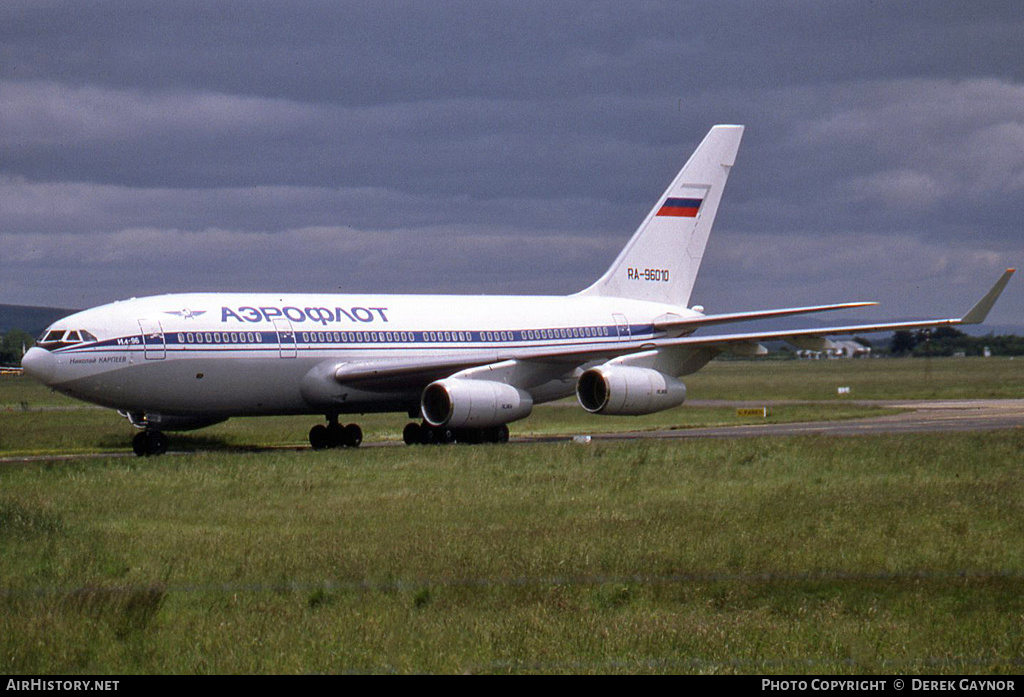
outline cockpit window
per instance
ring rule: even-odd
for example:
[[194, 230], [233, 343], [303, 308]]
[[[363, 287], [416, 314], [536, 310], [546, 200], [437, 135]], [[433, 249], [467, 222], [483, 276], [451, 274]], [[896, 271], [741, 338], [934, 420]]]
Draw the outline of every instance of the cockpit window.
[[67, 347], [85, 342], [91, 342], [98, 341], [97, 337], [89, 331], [81, 329], [72, 330], [52, 329], [45, 332], [39, 341], [37, 345], [42, 348], [50, 350]]

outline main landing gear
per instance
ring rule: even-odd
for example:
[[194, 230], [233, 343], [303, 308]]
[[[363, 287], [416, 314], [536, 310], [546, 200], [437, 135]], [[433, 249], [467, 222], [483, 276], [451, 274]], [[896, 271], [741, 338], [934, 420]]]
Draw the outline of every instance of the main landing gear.
[[329, 423], [325, 425], [316, 425], [309, 431], [309, 442], [314, 450], [318, 450], [339, 447], [357, 447], [361, 444], [363, 437], [361, 428], [356, 424], [342, 425], [337, 421], [337, 417], [329, 418]]
[[168, 446], [168, 439], [161, 431], [148, 429], [138, 433], [133, 439], [132, 444], [134, 453], [138, 456], [146, 456], [161, 455], [167, 452]]
[[506, 443], [509, 439], [509, 430], [506, 424], [488, 428], [471, 428], [455, 429], [432, 426], [426, 423], [412, 423], [407, 424], [403, 432], [404, 442], [408, 445], [415, 445], [463, 443], [473, 444], [486, 443]]

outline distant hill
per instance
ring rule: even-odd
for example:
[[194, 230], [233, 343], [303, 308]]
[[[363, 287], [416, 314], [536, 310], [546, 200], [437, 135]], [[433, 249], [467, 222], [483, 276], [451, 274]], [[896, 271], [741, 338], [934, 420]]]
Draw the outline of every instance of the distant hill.
[[13, 329], [20, 329], [33, 335], [37, 336], [48, 326], [58, 319], [78, 311], [73, 309], [0, 304], [0, 334]]

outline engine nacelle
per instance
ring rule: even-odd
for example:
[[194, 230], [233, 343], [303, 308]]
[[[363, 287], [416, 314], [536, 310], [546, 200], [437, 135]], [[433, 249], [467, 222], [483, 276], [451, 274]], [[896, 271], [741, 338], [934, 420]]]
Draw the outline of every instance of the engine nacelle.
[[578, 380], [576, 390], [578, 399], [583, 408], [592, 413], [611, 415], [640, 415], [658, 412], [682, 404], [686, 396], [686, 385], [676, 378], [652, 369], [619, 365], [602, 365], [584, 371]]
[[447, 378], [432, 383], [425, 388], [421, 398], [421, 412], [426, 422], [433, 426], [443, 426], [453, 428], [489, 428], [527, 417], [532, 411], [533, 401], [529, 393], [507, 384], [491, 381], [471, 379]]

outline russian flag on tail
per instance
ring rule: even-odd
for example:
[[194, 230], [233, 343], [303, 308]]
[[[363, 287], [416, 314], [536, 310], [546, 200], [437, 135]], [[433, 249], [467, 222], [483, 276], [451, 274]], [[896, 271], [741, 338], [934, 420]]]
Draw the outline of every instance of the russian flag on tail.
[[692, 198], [667, 198], [663, 205], [658, 211], [657, 216], [682, 217], [696, 217], [696, 216], [704, 199]]

